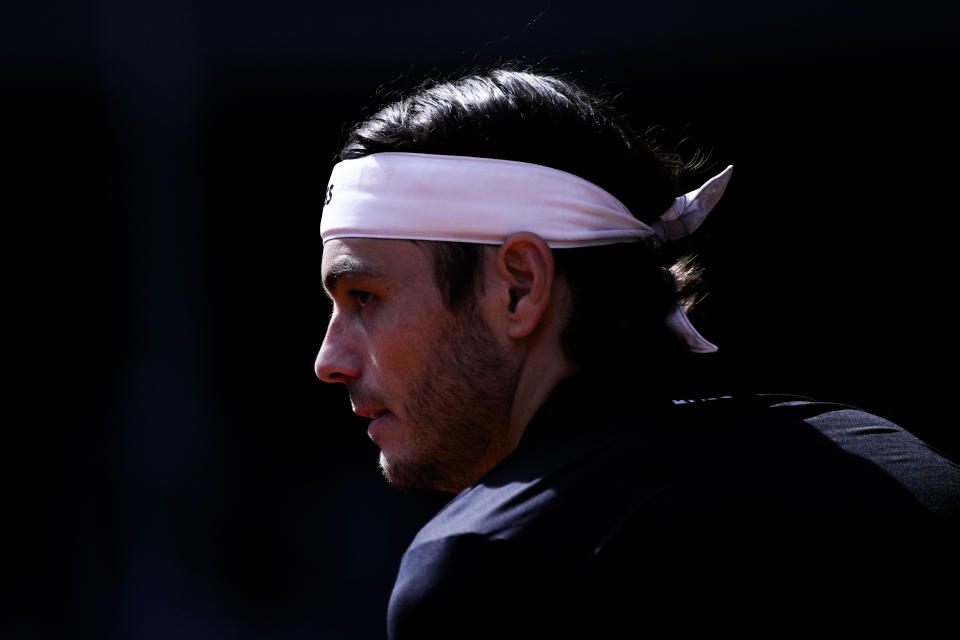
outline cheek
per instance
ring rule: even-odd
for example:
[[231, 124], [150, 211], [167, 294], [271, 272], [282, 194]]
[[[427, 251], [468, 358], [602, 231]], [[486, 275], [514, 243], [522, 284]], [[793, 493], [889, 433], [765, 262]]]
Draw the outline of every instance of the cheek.
[[443, 341], [453, 325], [453, 317], [441, 301], [437, 299], [429, 304], [422, 301], [412, 302], [401, 308], [411, 312], [383, 314], [376, 327], [371, 327], [370, 337], [377, 345], [374, 365], [386, 375], [397, 377], [422, 374], [436, 348], [437, 344]]
[[400, 378], [421, 373], [437, 342], [443, 339], [444, 327], [450, 326], [448, 320], [449, 315], [445, 308], [439, 311], [434, 309], [418, 313], [402, 313], [384, 314], [378, 318], [375, 326], [371, 326], [369, 336], [371, 347], [371, 364], [383, 380]]

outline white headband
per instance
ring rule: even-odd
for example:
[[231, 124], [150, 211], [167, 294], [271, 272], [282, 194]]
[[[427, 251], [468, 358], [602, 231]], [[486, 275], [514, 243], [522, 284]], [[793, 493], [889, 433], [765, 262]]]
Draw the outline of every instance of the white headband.
[[[328, 183], [321, 222], [321, 236], [324, 243], [332, 239], [350, 237], [447, 241], [497, 245], [513, 233], [527, 231], [538, 234], [551, 248], [574, 248], [640, 241], [655, 235], [664, 241], [680, 238], [697, 229], [722, 195], [732, 173], [732, 165], [699, 188], [677, 198], [665, 214], [650, 225], [637, 220], [617, 198], [595, 184], [567, 172], [531, 163], [486, 158], [395, 152], [384, 152], [336, 163]], [[668, 326], [686, 342], [691, 351], [702, 353], [716, 351], [717, 347], [699, 335], [679, 306], [667, 319]]]

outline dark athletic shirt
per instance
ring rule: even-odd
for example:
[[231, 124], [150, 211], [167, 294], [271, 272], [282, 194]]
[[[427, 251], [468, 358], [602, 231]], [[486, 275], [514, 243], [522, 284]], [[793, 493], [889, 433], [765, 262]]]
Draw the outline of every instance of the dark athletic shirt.
[[472, 487], [459, 494], [420, 531], [403, 556], [387, 615], [390, 640], [493, 638], [638, 638], [728, 633], [766, 638], [804, 632], [828, 635], [836, 631], [933, 633], [960, 605], [957, 586], [960, 504], [960, 469], [896, 424], [850, 407], [785, 396], [729, 396], [665, 403], [639, 413], [621, 398], [612, 407], [602, 388], [591, 388], [575, 377], [560, 384], [529, 426], [516, 450]]

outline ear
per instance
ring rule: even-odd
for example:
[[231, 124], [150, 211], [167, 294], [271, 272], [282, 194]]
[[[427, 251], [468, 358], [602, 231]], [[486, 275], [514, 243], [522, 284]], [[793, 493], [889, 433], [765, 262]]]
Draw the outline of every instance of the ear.
[[506, 318], [508, 336], [515, 339], [527, 337], [538, 327], [550, 303], [554, 274], [554, 264], [552, 252], [544, 240], [537, 235], [529, 232], [520, 232], [509, 236], [500, 247], [495, 258], [496, 272], [507, 290], [499, 300]]

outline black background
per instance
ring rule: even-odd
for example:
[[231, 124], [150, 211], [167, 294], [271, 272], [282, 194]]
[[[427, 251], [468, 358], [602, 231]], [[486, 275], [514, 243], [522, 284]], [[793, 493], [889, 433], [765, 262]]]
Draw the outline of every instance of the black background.
[[386, 600], [403, 546], [445, 497], [398, 493], [385, 485], [375, 468], [376, 452], [341, 391], [318, 382], [311, 371], [328, 313], [319, 282], [319, 213], [328, 170], [345, 128], [402, 88], [500, 60], [515, 60], [573, 75], [609, 92], [638, 125], [663, 124], [685, 152], [702, 148], [718, 166], [737, 166], [727, 195], [695, 240], [711, 289], [693, 319], [756, 391], [787, 391], [855, 404], [895, 420], [954, 458], [960, 458], [956, 426], [947, 414], [954, 398], [954, 222], [958, 141], [956, 117], [957, 11], [951, 3], [862, 1], [613, 3], [529, 2], [492, 3], [104, 2], [45, 3], [2, 20], [7, 352], [9, 407], [4, 450], [5, 529], [14, 536], [4, 555], [4, 637], [190, 638], [381, 638]]

